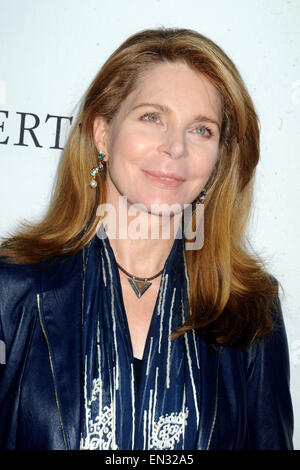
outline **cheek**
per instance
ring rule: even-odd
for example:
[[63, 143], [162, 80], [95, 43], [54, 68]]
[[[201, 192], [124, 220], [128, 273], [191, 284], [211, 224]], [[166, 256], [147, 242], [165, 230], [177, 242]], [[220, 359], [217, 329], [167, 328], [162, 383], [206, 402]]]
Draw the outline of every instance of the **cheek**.
[[219, 149], [217, 148], [213, 154], [211, 159], [209, 161], [208, 166], [208, 170], [209, 174], [211, 174], [218, 160], [219, 154]]
[[209, 178], [217, 162], [219, 154], [219, 148], [217, 147], [213, 149], [207, 149], [207, 151], [198, 158], [194, 160], [194, 164], [193, 169], [195, 176]]
[[117, 164], [123, 166], [140, 160], [147, 154], [147, 150], [153, 147], [153, 139], [149, 138], [130, 129], [117, 128], [114, 132], [111, 137], [111, 144], [109, 147], [109, 157], [113, 166]]

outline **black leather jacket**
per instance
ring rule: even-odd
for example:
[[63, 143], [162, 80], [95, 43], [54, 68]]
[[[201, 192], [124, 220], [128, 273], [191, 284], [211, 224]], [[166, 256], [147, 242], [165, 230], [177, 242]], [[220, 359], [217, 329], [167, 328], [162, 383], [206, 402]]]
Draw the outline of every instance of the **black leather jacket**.
[[[6, 364], [0, 365], [0, 449], [79, 449], [81, 400], [82, 388], [81, 351], [82, 309], [84, 291], [84, 250], [49, 267], [0, 264], [0, 339], [6, 343]], [[200, 449], [292, 449], [293, 415], [289, 387], [289, 361], [285, 330], [278, 302], [277, 329], [264, 343], [260, 341], [244, 352], [228, 347], [219, 348], [218, 354], [210, 352], [205, 342], [201, 343], [200, 368], [202, 387], [200, 409]], [[90, 250], [96, 249], [97, 239], [91, 241]]]

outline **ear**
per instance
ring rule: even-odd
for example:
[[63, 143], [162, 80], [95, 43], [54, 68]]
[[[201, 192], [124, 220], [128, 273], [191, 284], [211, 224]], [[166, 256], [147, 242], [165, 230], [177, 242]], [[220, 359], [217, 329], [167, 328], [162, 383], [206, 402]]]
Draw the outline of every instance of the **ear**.
[[[95, 145], [98, 151], [98, 152], [102, 152], [106, 154], [107, 156], [107, 151], [108, 129], [108, 124], [105, 119], [105, 118], [101, 116], [97, 116], [94, 120], [93, 127], [93, 133], [94, 137]], [[105, 156], [104, 161], [108, 160]]]

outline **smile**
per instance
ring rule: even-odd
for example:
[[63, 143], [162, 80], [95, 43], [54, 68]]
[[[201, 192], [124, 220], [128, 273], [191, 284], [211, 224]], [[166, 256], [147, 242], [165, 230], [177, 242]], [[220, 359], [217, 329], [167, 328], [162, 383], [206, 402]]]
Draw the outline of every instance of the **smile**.
[[158, 171], [147, 171], [143, 170], [143, 171], [147, 178], [151, 180], [155, 185], [162, 188], [171, 189], [176, 188], [182, 184], [185, 180], [180, 176], [176, 174], [160, 172]]

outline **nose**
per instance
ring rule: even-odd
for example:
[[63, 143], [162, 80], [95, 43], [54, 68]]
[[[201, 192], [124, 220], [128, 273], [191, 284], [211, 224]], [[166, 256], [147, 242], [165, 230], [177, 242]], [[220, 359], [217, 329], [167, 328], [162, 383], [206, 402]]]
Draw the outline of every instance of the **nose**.
[[162, 137], [162, 140], [158, 148], [159, 151], [164, 153], [168, 155], [172, 159], [178, 159], [186, 155], [186, 149], [185, 134], [182, 130], [170, 128], [166, 131]]

